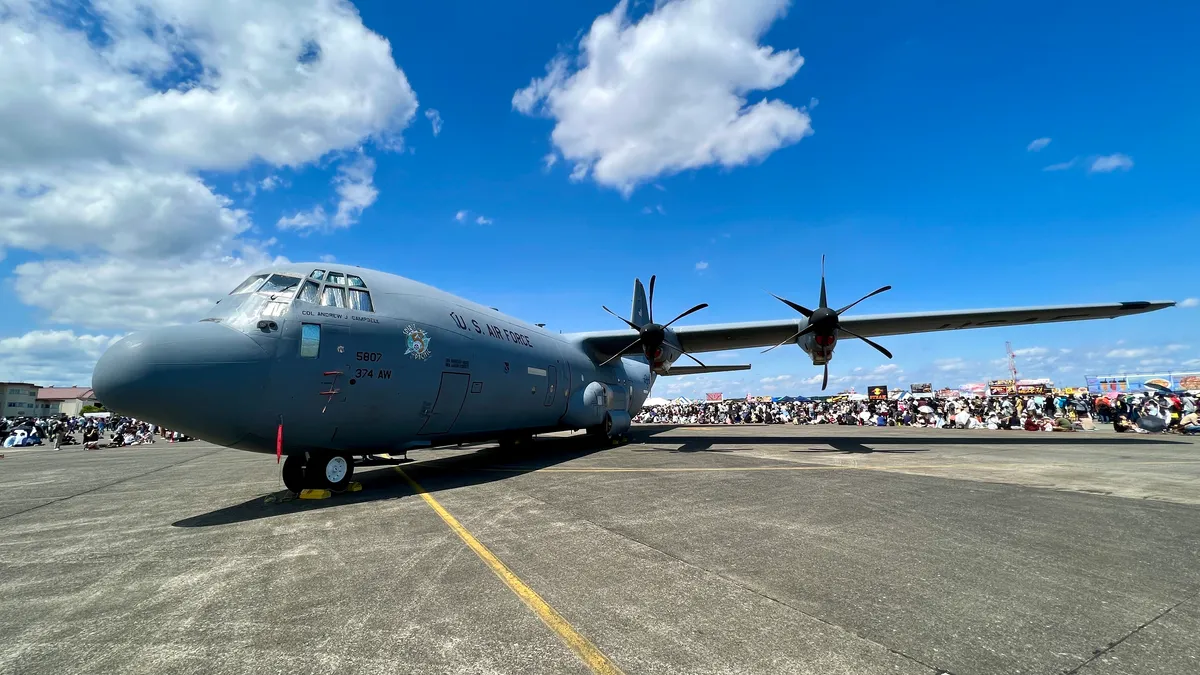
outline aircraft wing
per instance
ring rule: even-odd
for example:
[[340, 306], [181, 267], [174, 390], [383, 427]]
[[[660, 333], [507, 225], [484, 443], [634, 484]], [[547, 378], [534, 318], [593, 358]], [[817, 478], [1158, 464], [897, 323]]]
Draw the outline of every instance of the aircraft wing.
[[[841, 325], [851, 331], [867, 337], [1017, 325], [1110, 318], [1150, 312], [1174, 306], [1174, 301], [1138, 301], [1103, 304], [1052, 306], [886, 314], [841, 317]], [[673, 329], [683, 350], [693, 353], [774, 346], [798, 332], [805, 323], [805, 319], [798, 317], [792, 320], [761, 321], [678, 327]], [[626, 349], [637, 337], [637, 333], [631, 330], [582, 333], [573, 335], [597, 358], [606, 358], [620, 351], [627, 354], [640, 353], [640, 348]]]

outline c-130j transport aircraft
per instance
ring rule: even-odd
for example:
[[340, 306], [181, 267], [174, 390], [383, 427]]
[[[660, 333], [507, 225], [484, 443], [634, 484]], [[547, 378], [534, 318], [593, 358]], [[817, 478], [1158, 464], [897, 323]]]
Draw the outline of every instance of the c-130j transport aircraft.
[[[661, 324], [653, 316], [654, 277], [650, 278], [649, 297], [638, 279], [628, 320], [603, 307], [627, 326], [619, 330], [558, 334], [424, 284], [387, 273], [344, 265], [299, 262], [257, 271], [219, 302], [198, 322], [131, 334], [110, 347], [94, 367], [93, 390], [107, 408], [234, 449], [287, 455], [282, 474], [286, 487], [297, 493], [304, 488], [346, 489], [356, 463], [377, 462], [376, 453], [405, 453], [412, 449], [485, 440], [513, 443], [544, 432], [584, 429], [601, 438], [626, 434], [658, 376], [749, 370], [750, 366], [705, 366], [693, 353], [796, 344], [826, 373], [839, 337], [859, 338], [891, 359], [892, 354], [869, 337], [972, 328], [1119, 317], [1167, 308], [1175, 302], [1136, 302], [843, 317], [844, 312], [888, 285], [838, 310], [828, 307], [823, 273], [818, 307], [814, 310], [775, 296], [801, 315], [792, 319], [675, 327], [677, 321], [708, 306], [702, 303]], [[674, 365], [683, 356], [696, 365]]]

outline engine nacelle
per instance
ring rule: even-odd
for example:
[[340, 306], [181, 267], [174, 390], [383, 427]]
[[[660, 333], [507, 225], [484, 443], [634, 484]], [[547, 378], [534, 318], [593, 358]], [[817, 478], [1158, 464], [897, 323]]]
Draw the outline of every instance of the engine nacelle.
[[830, 336], [818, 335], [814, 333], [810, 333], [799, 340], [799, 346], [811, 357], [813, 365], [822, 366], [828, 364], [833, 357], [837, 342], [836, 335]]

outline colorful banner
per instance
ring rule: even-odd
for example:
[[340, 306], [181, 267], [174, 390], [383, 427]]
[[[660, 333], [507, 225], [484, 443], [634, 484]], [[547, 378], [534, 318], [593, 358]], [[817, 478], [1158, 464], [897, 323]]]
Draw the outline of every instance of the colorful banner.
[[1149, 391], [1145, 384], [1149, 383], [1175, 390], [1193, 390], [1200, 389], [1200, 372], [1191, 371], [1178, 373], [1159, 373], [1101, 376], [1087, 376], [1086, 380], [1088, 393], [1099, 394], [1112, 392], [1123, 393], [1136, 393]]
[[1045, 384], [1038, 383], [1036, 384], [1018, 384], [1016, 388], [1016, 393], [1020, 395], [1044, 395], [1052, 391], [1052, 387]]
[[938, 391], [936, 395], [939, 398], [956, 398], [960, 396], [960, 392], [953, 389], [945, 388]]
[[870, 400], [888, 400], [888, 389], [886, 385], [876, 385], [878, 386], [873, 386], [868, 389], [869, 397]]
[[932, 393], [932, 383], [919, 383], [915, 384], [910, 384], [910, 393]]
[[993, 380], [988, 382], [988, 390], [990, 395], [995, 396], [1002, 396], [1015, 393], [1016, 389], [1016, 385], [1015, 381], [1011, 379], [1005, 380]]
[[706, 401], [721, 401], [723, 397], [721, 392], [716, 393], [706, 393]]

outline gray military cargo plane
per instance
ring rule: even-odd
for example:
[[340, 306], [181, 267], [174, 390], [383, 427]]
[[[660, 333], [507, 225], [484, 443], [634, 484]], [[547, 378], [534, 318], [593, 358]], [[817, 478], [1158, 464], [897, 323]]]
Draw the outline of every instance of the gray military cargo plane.
[[[626, 319], [604, 308], [627, 325], [620, 330], [558, 334], [432, 287], [399, 276], [346, 265], [296, 263], [257, 271], [219, 302], [197, 323], [164, 327], [127, 336], [108, 349], [95, 366], [92, 385], [99, 399], [110, 409], [231, 448], [286, 455], [282, 478], [289, 489], [316, 488], [345, 489], [357, 463], [377, 463], [380, 455], [470, 441], [496, 440], [511, 445], [538, 433], [584, 429], [601, 438], [626, 434], [658, 376], [745, 370], [751, 366], [706, 366], [692, 354], [797, 343], [826, 374], [839, 336], [861, 339], [891, 359], [891, 354], [868, 337], [971, 328], [1120, 317], [1170, 307], [1174, 302], [1143, 302], [842, 317], [856, 302], [835, 311], [827, 306], [823, 272], [819, 305], [815, 311], [779, 297], [802, 316], [796, 319], [674, 327], [675, 322], [707, 306], [698, 304], [663, 324], [653, 316], [654, 276], [647, 294], [636, 280], [631, 317]], [[684, 355], [697, 365], [674, 366]]]

